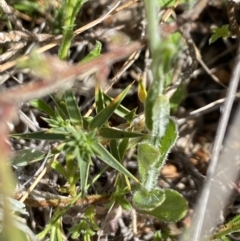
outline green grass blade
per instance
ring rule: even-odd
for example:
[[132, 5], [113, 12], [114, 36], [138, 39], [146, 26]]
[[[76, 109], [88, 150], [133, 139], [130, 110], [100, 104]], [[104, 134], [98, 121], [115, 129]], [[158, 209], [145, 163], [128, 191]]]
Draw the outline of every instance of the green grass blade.
[[110, 102], [108, 106], [96, 115], [91, 122], [89, 126], [92, 129], [96, 128], [100, 128], [104, 125], [114, 112], [120, 104], [123, 99], [124, 99], [131, 87], [131, 85], [128, 86], [128, 87], [123, 90], [121, 94], [118, 95], [115, 99]]
[[144, 137], [145, 135], [145, 134], [137, 132], [126, 131], [110, 128], [104, 127], [100, 129], [99, 134], [103, 137], [109, 139], [127, 139], [131, 138]]
[[118, 147], [118, 142], [115, 140], [111, 140], [110, 143], [110, 147], [111, 153], [114, 157], [115, 158], [120, 162], [120, 157]]
[[41, 99], [37, 99], [30, 101], [30, 105], [39, 110], [40, 111], [41, 111], [45, 113], [49, 116], [53, 118], [55, 118], [55, 114], [53, 110], [46, 102]]
[[65, 103], [61, 100], [55, 95], [50, 95], [53, 101], [54, 102], [59, 113], [64, 120], [68, 118], [68, 114]]
[[16, 138], [29, 139], [44, 140], [61, 141], [66, 139], [66, 135], [65, 134], [57, 133], [51, 133], [43, 131], [39, 132], [28, 133], [16, 134], [12, 134], [11, 137]]
[[[114, 113], [123, 118], [126, 118], [124, 117], [129, 115], [131, 111], [130, 111], [125, 107], [121, 105], [119, 105], [115, 111], [114, 112]], [[114, 99], [112, 98], [106, 94], [104, 92], [103, 94], [105, 103], [109, 104]], [[136, 116], [137, 115], [133, 116], [136, 117]]]
[[97, 142], [96, 142], [92, 144], [92, 147], [96, 155], [103, 161], [108, 165], [115, 169], [116, 170], [124, 175], [125, 175], [132, 179], [136, 182], [139, 183], [139, 182], [135, 176], [134, 176], [120, 163], [106, 150], [106, 148], [99, 143]]
[[80, 171], [80, 175], [81, 191], [83, 197], [86, 194], [87, 184], [89, 173], [90, 163], [91, 159], [89, 160], [84, 160], [81, 156], [80, 152], [78, 152], [77, 154], [76, 152], [76, 156], [78, 163], [78, 164]]
[[128, 147], [129, 141], [129, 139], [127, 138], [122, 140], [121, 140], [119, 144], [119, 150], [120, 160], [123, 160], [123, 156], [124, 157]]
[[85, 62], [90, 61], [95, 58], [99, 56], [100, 56], [102, 48], [102, 45], [100, 41], [96, 41], [96, 43], [94, 47], [87, 56], [86, 56], [82, 59], [81, 63]]
[[74, 94], [71, 92], [73, 91], [66, 91], [65, 94], [65, 99], [66, 107], [68, 114], [70, 120], [72, 124], [76, 124], [82, 126], [83, 122], [81, 114], [77, 103]]
[[105, 107], [103, 95], [103, 92], [101, 86], [98, 84], [96, 84], [95, 93], [95, 97], [96, 109], [97, 113], [98, 113], [104, 109]]
[[56, 160], [55, 159], [51, 165], [51, 167], [61, 174], [64, 178], [68, 179], [68, 175], [66, 171], [60, 163]]

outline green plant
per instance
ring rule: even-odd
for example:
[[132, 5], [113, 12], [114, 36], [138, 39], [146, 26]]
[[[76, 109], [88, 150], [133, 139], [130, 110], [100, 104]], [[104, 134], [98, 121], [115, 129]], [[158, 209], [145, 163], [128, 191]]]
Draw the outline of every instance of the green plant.
[[[134, 192], [132, 202], [135, 207], [144, 214], [149, 214], [165, 222], [175, 222], [179, 220], [185, 215], [187, 208], [187, 203], [181, 194], [171, 189], [162, 189], [157, 186], [157, 181], [160, 170], [165, 163], [168, 155], [178, 136], [177, 122], [170, 115], [170, 102], [165, 95], [165, 89], [171, 78], [171, 66], [174, 54], [178, 52], [177, 43], [180, 39], [180, 35], [161, 40], [157, 33], [157, 26], [156, 15], [152, 14], [158, 8], [157, 1], [145, 1], [148, 21], [150, 41], [149, 45], [152, 56], [152, 62], [151, 69], [153, 77], [153, 81], [147, 93], [143, 85], [139, 86], [139, 95], [144, 104], [145, 125], [140, 129], [135, 129], [135, 122], [138, 117], [133, 109], [132, 112], [120, 104], [126, 96], [132, 85], [127, 86], [117, 97], [113, 99], [102, 91], [101, 87], [97, 85], [95, 93], [96, 115], [92, 117], [83, 117], [74, 95], [71, 91], [66, 91], [62, 96], [50, 95], [54, 104], [53, 108], [40, 98], [30, 101], [31, 106], [48, 116], [43, 118], [48, 125], [47, 130], [22, 134], [13, 134], [12, 137], [17, 138], [34, 139], [59, 142], [57, 146], [51, 150], [49, 156], [45, 156], [48, 160], [48, 164], [65, 178], [68, 185], [64, 192], [70, 195], [71, 199], [67, 201], [60, 198], [51, 203], [64, 209], [57, 208], [47, 226], [38, 236], [42, 240], [49, 234], [52, 240], [63, 240], [63, 235], [61, 227], [61, 216], [82, 197], [86, 197], [89, 186], [100, 177], [102, 172], [110, 167], [116, 170], [115, 187], [114, 192], [108, 200], [108, 206], [118, 204], [127, 209], [131, 208], [131, 201], [124, 196], [132, 191], [132, 181], [134, 181]], [[65, 1], [67, 11], [65, 13], [63, 40], [58, 54], [61, 59], [66, 59], [73, 35], [74, 22], [77, 14], [84, 1]], [[84, 230], [83, 239], [88, 241], [97, 229], [95, 221], [92, 219], [93, 209], [88, 209], [86, 219], [80, 221], [76, 226], [71, 228], [70, 231], [73, 237], [79, 237]], [[124, 167], [123, 162], [127, 151], [137, 145], [137, 156], [139, 167], [139, 180]], [[42, 160], [43, 152], [35, 152], [31, 151], [17, 152], [18, 156], [12, 162], [17, 165], [29, 165], [30, 162], [22, 156], [32, 154], [31, 162]], [[106, 163], [106, 168], [99, 174], [94, 177], [94, 181], [89, 182], [89, 171], [92, 161], [97, 158]], [[38, 75], [47, 79], [51, 74], [51, 70], [44, 61], [38, 58], [34, 67], [34, 61], [30, 60], [31, 69], [35, 70], [40, 64], [46, 67], [44, 73], [41, 69]], [[93, 51], [84, 59], [84, 63], [90, 63], [95, 57], [100, 55], [101, 47], [98, 42]], [[109, 120], [114, 113], [125, 121], [123, 126], [111, 127]], [[57, 157], [60, 153], [64, 154], [66, 161], [64, 165], [58, 162]], [[86, 74], [92, 69], [86, 69]]]
[[[169, 39], [161, 41], [157, 31], [157, 24], [156, 19], [157, 15], [156, 11], [157, 7], [157, 1], [145, 1], [146, 12], [148, 23], [148, 31], [150, 38], [150, 42], [149, 43], [152, 56], [152, 63], [151, 67], [153, 78], [153, 82], [150, 87], [145, 102], [145, 122], [149, 132], [148, 138], [145, 138], [143, 142], [138, 145], [138, 157], [140, 181], [142, 185], [139, 188], [134, 194], [133, 198], [133, 202], [138, 209], [142, 210], [142, 212], [153, 215], [166, 222], [171, 221], [175, 222], [180, 219], [185, 215], [187, 208], [187, 204], [183, 197], [178, 193], [172, 190], [158, 188], [157, 185], [158, 175], [161, 168], [164, 165], [168, 155], [178, 136], [177, 124], [174, 119], [170, 117], [170, 102], [164, 95], [164, 88], [166, 81], [166, 75], [169, 70], [170, 62], [172, 56], [170, 51], [168, 50], [172, 43], [168, 40]], [[176, 212], [172, 212], [172, 207], [176, 207]]]
[[[48, 123], [50, 128], [46, 131], [23, 134], [11, 135], [16, 138], [24, 138], [59, 141], [58, 147], [54, 148], [51, 155], [62, 152], [66, 155], [66, 166], [62, 166], [55, 158], [52, 164], [52, 168], [59, 172], [67, 181], [69, 185], [67, 192], [74, 198], [77, 196], [84, 196], [89, 186], [88, 176], [92, 158], [97, 157], [116, 170], [120, 173], [125, 176], [124, 180], [128, 181], [128, 177], [137, 182], [139, 181], [122, 166], [121, 161], [128, 147], [126, 144], [130, 138], [142, 138], [146, 135], [139, 132], [135, 132], [130, 128], [127, 130], [123, 130], [112, 128], [107, 124], [108, 120], [114, 112], [123, 118], [130, 113], [127, 109], [120, 105], [121, 100], [125, 97], [131, 86], [129, 86], [122, 93], [103, 108], [103, 104], [109, 101], [110, 97], [102, 93], [100, 88], [95, 94], [103, 98], [96, 103], [98, 112], [94, 118], [86, 118], [82, 117], [72, 92], [66, 92], [63, 97], [59, 99], [55, 96], [51, 96], [56, 104], [54, 112], [43, 100], [38, 99], [31, 102], [31, 105], [38, 109], [47, 113], [49, 117], [43, 119]], [[55, 215], [53, 220], [50, 224], [48, 229], [51, 234], [55, 230], [59, 230], [58, 221]], [[125, 201], [121, 199], [122, 194], [115, 194], [114, 202], [125, 205]], [[111, 148], [109, 152], [101, 143], [110, 141]], [[20, 165], [24, 164], [19, 161], [20, 155], [14, 163]], [[81, 179], [80, 193], [76, 184]], [[35, 153], [37, 158], [43, 154], [39, 151], [39, 156]], [[79, 169], [76, 169], [76, 161], [78, 164]], [[114, 147], [114, 142], [118, 145]], [[111, 139], [107, 138], [111, 135]], [[129, 192], [129, 190], [123, 193]]]
[[67, 59], [69, 49], [71, 45], [71, 43], [73, 36], [73, 31], [75, 24], [75, 20], [80, 9], [87, 0], [65, 0], [64, 3], [63, 9], [66, 11], [64, 11], [63, 20], [63, 36], [61, 44], [59, 51], [59, 55], [60, 59]]
[[215, 42], [216, 41], [220, 38], [227, 38], [231, 36], [231, 34], [229, 30], [229, 25], [224, 25], [218, 28], [212, 28], [213, 33], [210, 39], [209, 38], [209, 42], [210, 44]]
[[227, 241], [231, 240], [226, 236], [233, 233], [240, 232], [240, 215], [237, 215], [237, 216], [225, 224], [220, 227], [219, 228], [213, 235], [211, 238], [211, 240], [218, 241], [216, 240], [223, 241]]

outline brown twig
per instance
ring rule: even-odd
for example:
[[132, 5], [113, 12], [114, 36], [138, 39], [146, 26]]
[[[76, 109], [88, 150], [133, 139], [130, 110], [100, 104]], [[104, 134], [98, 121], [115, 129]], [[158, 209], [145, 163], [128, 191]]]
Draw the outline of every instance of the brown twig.
[[[61, 196], [53, 198], [47, 198], [39, 196], [40, 197], [34, 197], [28, 196], [24, 201], [25, 204], [29, 207], [40, 207], [44, 208], [55, 207], [65, 207], [69, 205], [74, 202], [74, 197], [67, 197]], [[91, 195], [89, 196], [85, 196], [87, 197], [77, 199], [75, 203], [73, 204], [79, 206], [92, 205], [90, 204], [95, 205], [101, 203], [105, 203], [109, 202], [111, 195]], [[21, 198], [21, 194], [17, 193], [12, 197], [19, 200], [19, 195]]]

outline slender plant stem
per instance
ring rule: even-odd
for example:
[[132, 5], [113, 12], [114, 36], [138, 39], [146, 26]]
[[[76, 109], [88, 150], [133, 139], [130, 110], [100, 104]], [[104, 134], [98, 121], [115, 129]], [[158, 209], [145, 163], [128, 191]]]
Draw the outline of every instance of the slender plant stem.
[[67, 59], [69, 48], [70, 48], [72, 39], [74, 35], [73, 28], [74, 30], [74, 23], [77, 15], [81, 7], [86, 1], [87, 0], [65, 0], [64, 7], [65, 15], [64, 13], [64, 18], [63, 35], [62, 42], [58, 54], [60, 59], [64, 60]]
[[145, 6], [147, 22], [147, 33], [149, 41], [149, 47], [151, 54], [152, 60], [151, 71], [152, 69], [153, 80], [154, 80], [149, 90], [149, 95], [153, 95], [155, 99], [155, 97], [160, 95], [163, 94], [164, 88], [164, 78], [161, 78], [159, 70], [159, 66], [161, 63], [161, 41], [158, 24], [158, 15], [159, 5], [157, 0], [145, 0]]
[[160, 43], [160, 36], [158, 26], [158, 15], [157, 13], [159, 8], [157, 0], [153, 0], [149, 1], [150, 0], [145, 0], [145, 7], [147, 20], [148, 24], [147, 26], [147, 30], [149, 41], [149, 47], [152, 55], [154, 56], [157, 53], [154, 51], [157, 51]]

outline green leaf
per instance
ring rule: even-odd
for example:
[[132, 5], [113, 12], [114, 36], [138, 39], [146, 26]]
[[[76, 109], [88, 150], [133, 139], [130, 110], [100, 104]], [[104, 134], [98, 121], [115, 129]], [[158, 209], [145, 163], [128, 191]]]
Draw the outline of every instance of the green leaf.
[[161, 231], [157, 231], [154, 235], [154, 241], [163, 241], [163, 237], [162, 236]]
[[135, 176], [134, 176], [120, 163], [106, 150], [106, 148], [99, 143], [98, 142], [94, 142], [93, 144], [92, 142], [92, 147], [96, 155], [104, 162], [108, 165], [110, 166], [119, 172], [134, 180], [135, 182], [139, 183], [139, 182]]
[[98, 113], [104, 109], [105, 107], [103, 93], [101, 86], [98, 84], [96, 84], [95, 91], [95, 98], [96, 108], [96, 112]]
[[65, 97], [66, 107], [68, 114], [70, 120], [72, 124], [76, 124], [80, 126], [82, 126], [83, 122], [81, 114], [77, 103], [74, 94], [73, 95], [72, 91], [66, 91], [65, 93]]
[[110, 140], [110, 149], [111, 153], [115, 159], [116, 158], [120, 163], [120, 157], [118, 149], [118, 142], [115, 140]]
[[231, 36], [229, 29], [229, 25], [222, 25], [222, 26], [218, 28], [214, 28], [212, 29], [213, 33], [210, 39], [209, 40], [209, 44], [213, 43], [214, 42], [220, 38], [226, 38]]
[[220, 238], [222, 240], [224, 240], [223, 237], [232, 233], [239, 232], [240, 230], [240, 215], [237, 215], [236, 217], [231, 220], [226, 224], [219, 228], [219, 229], [213, 236], [213, 238], [214, 240]]
[[81, 62], [81, 63], [86, 62], [92, 60], [97, 57], [101, 55], [102, 45], [100, 41], [96, 41], [96, 45], [94, 47], [87, 56], [85, 56]]
[[125, 199], [119, 196], [117, 196], [115, 200], [116, 200], [117, 203], [121, 205], [121, 207], [125, 210], [132, 210], [132, 205], [129, 203], [131, 202], [129, 202]]
[[56, 160], [55, 159], [51, 165], [51, 167], [61, 174], [66, 180], [68, 179], [68, 175], [67, 173], [61, 164]]
[[45, 113], [49, 116], [53, 118], [55, 118], [55, 114], [53, 110], [46, 102], [41, 99], [37, 99], [30, 101], [30, 105], [34, 107], [40, 111], [44, 112]]
[[[125, 107], [121, 105], [120, 104], [114, 112], [116, 114], [121, 117], [125, 119], [125, 117], [129, 118], [127, 116], [132, 112], [130, 111]], [[104, 98], [105, 103], [109, 104], [110, 103], [113, 101], [113, 98], [112, 98], [106, 94], [104, 93], [103, 92]], [[133, 116], [136, 117], [136, 116], [137, 115]], [[129, 120], [127, 119], [126, 119], [127, 121]]]
[[154, 147], [152, 144], [145, 142], [138, 144], [138, 158], [139, 172], [142, 184], [146, 190], [150, 191], [154, 188], [155, 188], [157, 182], [157, 178], [159, 174], [159, 169], [156, 168], [155, 165], [160, 158], [161, 154], [159, 150], [159, 148]]
[[89, 170], [91, 161], [91, 159], [89, 156], [89, 160], [84, 160], [83, 157], [82, 157], [80, 152], [76, 153], [75, 152], [80, 172], [80, 177], [81, 189], [82, 195], [83, 197], [86, 193], [87, 187], [87, 183], [89, 174]]
[[44, 11], [44, 7], [40, 4], [38, 3], [40, 2], [26, 1], [18, 1], [20, 2], [16, 2], [13, 6], [15, 10], [16, 9], [22, 12], [24, 12], [28, 14], [29, 16], [33, 16], [33, 14], [39, 13], [43, 13]]
[[169, 121], [170, 111], [170, 107], [169, 100], [163, 95], [157, 97], [153, 106], [152, 115], [152, 122], [153, 120], [152, 127], [152, 133], [151, 135], [153, 139], [154, 145], [159, 146], [159, 142], [161, 138], [165, 135], [166, 127]]
[[66, 134], [58, 133], [53, 133], [44, 131], [40, 131], [40, 132], [27, 133], [17, 134], [12, 134], [11, 137], [16, 138], [31, 139], [42, 140], [46, 140], [61, 141], [66, 139]]
[[130, 140], [126, 138], [126, 139], [121, 140], [119, 144], [119, 150], [120, 160], [123, 160], [124, 157], [128, 147], [129, 141]]
[[117, 96], [106, 108], [101, 111], [94, 117], [89, 126], [91, 129], [98, 128], [102, 127], [107, 121], [111, 116], [120, 104], [123, 99], [124, 99], [131, 87], [131, 85], [129, 85], [126, 89], [122, 91], [122, 93]]
[[32, 149], [25, 149], [23, 150], [19, 150], [15, 152], [15, 155], [13, 159], [12, 160], [12, 165], [21, 166], [25, 166], [36, 162], [42, 160], [45, 154], [44, 152], [38, 150]]
[[174, 112], [176, 112], [183, 99], [186, 97], [186, 93], [185, 86], [182, 82], [177, 88], [177, 89], [172, 96], [171, 95], [170, 102], [171, 110]]
[[51, 98], [55, 104], [58, 112], [59, 114], [62, 118], [63, 119], [65, 120], [68, 119], [68, 111], [67, 111], [65, 102], [55, 95], [54, 94], [50, 95], [51, 97]]
[[165, 195], [164, 191], [158, 188], [156, 188], [150, 191], [144, 188], [141, 188], [141, 189], [135, 192], [133, 198], [133, 202], [136, 207], [141, 210], [148, 211], [150, 211], [154, 209], [163, 203], [165, 199]]
[[165, 199], [161, 205], [150, 211], [142, 211], [143, 213], [151, 215], [165, 222], [176, 222], [183, 218], [186, 215], [188, 208], [187, 202], [181, 194], [171, 189], [164, 189]]
[[99, 134], [103, 137], [109, 139], [126, 139], [140, 137], [144, 137], [145, 135], [145, 134], [137, 132], [125, 131], [117, 129], [112, 128], [108, 128], [104, 127], [100, 129]]
[[168, 155], [176, 141], [178, 137], [178, 127], [176, 122], [174, 118], [170, 118], [167, 126], [165, 134], [161, 140], [160, 144], [160, 148], [161, 156], [157, 162], [156, 165], [156, 167], [161, 168], [165, 163]]
[[232, 241], [230, 239], [225, 236], [224, 236], [220, 238], [220, 241]]
[[136, 108], [132, 110], [127, 114], [123, 117], [127, 122], [131, 123], [137, 115], [136, 114], [137, 108]]

